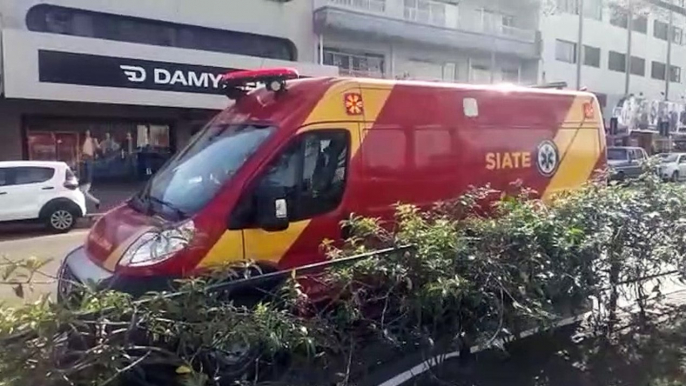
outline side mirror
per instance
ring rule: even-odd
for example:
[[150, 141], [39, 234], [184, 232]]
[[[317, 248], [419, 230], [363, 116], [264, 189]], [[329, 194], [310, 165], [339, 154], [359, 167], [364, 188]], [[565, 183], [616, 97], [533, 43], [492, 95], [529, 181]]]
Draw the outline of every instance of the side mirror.
[[288, 207], [286, 199], [282, 197], [267, 196], [258, 197], [257, 210], [257, 225], [263, 229], [270, 232], [274, 232], [286, 230], [289, 226], [288, 213]]

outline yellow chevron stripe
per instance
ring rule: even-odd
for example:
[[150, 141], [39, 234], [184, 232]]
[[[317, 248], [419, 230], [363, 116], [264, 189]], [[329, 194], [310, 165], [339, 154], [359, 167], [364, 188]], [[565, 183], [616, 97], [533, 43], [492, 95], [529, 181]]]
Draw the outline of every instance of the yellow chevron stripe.
[[542, 196], [543, 200], [549, 200], [555, 193], [581, 186], [587, 181], [600, 155], [601, 147], [601, 140], [598, 135], [599, 110], [596, 108], [596, 117], [591, 120], [583, 121], [583, 104], [591, 102], [598, 106], [593, 98], [588, 96], [577, 96], [574, 101], [564, 121], [554, 139], [559, 151], [561, 159], [558, 169], [551, 179]]

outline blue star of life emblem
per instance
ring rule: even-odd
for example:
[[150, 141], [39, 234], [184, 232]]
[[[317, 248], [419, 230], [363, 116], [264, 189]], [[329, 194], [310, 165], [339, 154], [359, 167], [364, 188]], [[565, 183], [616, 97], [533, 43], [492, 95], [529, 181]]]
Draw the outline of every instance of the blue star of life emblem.
[[549, 177], [553, 175], [557, 169], [559, 162], [559, 153], [557, 147], [553, 141], [545, 140], [538, 145], [537, 152], [537, 166], [539, 173], [544, 176]]

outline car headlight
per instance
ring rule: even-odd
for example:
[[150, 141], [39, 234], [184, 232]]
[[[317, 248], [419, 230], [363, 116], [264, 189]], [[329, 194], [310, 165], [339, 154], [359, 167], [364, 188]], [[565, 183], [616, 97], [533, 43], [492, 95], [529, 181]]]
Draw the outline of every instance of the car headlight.
[[123, 255], [119, 263], [120, 266], [136, 267], [147, 266], [156, 264], [168, 259], [188, 246], [192, 240], [195, 233], [195, 227], [193, 221], [187, 221], [176, 227], [159, 231], [153, 231], [144, 233], [134, 242], [130, 246]]

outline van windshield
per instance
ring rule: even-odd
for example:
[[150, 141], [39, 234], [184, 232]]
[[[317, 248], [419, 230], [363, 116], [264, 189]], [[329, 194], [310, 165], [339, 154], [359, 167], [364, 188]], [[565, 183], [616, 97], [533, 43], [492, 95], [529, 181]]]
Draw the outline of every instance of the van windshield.
[[189, 145], [170, 160], [168, 164], [153, 177], [145, 188], [134, 200], [142, 210], [163, 214], [171, 214], [177, 218], [184, 218], [195, 213], [205, 206], [218, 192], [223, 185], [227, 182], [269, 137], [276, 130], [274, 126], [253, 124], [223, 124], [211, 123]]

